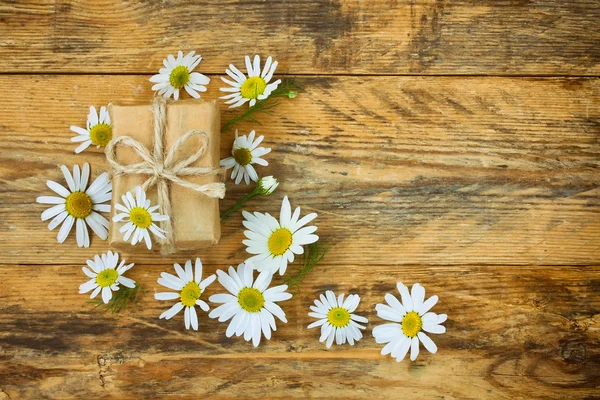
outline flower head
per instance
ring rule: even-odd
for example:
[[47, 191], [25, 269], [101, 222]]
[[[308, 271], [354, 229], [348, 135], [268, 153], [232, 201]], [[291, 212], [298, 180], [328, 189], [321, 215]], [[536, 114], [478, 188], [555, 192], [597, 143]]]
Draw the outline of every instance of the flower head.
[[156, 83], [151, 89], [158, 92], [159, 95], [163, 95], [166, 99], [172, 96], [178, 101], [180, 90], [183, 89], [191, 96], [195, 98], [200, 98], [199, 92], [206, 92], [206, 85], [210, 82], [210, 78], [198, 72], [191, 72], [201, 63], [202, 57], [193, 51], [184, 56], [182, 51], [179, 51], [176, 60], [173, 55], [168, 55], [167, 59], [163, 60], [164, 68], [160, 69], [158, 74], [154, 75], [150, 78], [150, 82]]
[[385, 296], [386, 304], [376, 304], [377, 315], [381, 318], [393, 322], [375, 327], [372, 333], [378, 343], [386, 343], [381, 352], [382, 355], [390, 354], [399, 362], [403, 360], [410, 347], [410, 358], [413, 362], [419, 354], [419, 341], [431, 353], [437, 353], [437, 347], [425, 332], [433, 334], [445, 334], [446, 328], [440, 324], [446, 321], [448, 315], [444, 314], [439, 315], [428, 311], [438, 302], [438, 296], [433, 296], [425, 301], [425, 289], [418, 283], [414, 284], [410, 293], [404, 284], [398, 282], [397, 287], [401, 295], [402, 302], [388, 292]]
[[300, 219], [300, 207], [296, 208], [292, 215], [291, 206], [286, 195], [282, 203], [279, 221], [268, 213], [255, 212], [252, 214], [243, 210], [244, 219], [243, 224], [247, 229], [244, 233], [247, 239], [242, 241], [247, 247], [246, 252], [255, 255], [247, 259], [261, 271], [267, 270], [275, 273], [278, 269], [281, 276], [286, 272], [288, 262], [294, 262], [294, 254], [303, 254], [304, 250], [302, 246], [308, 244], [316, 242], [319, 237], [313, 233], [317, 230], [316, 226], [304, 226], [318, 216], [314, 212]]
[[125, 220], [129, 221], [125, 225], [120, 228], [119, 232], [124, 233], [124, 240], [127, 241], [131, 238], [131, 244], [134, 245], [144, 240], [148, 249], [152, 249], [152, 242], [150, 236], [149, 231], [160, 238], [165, 239], [165, 231], [157, 226], [154, 222], [164, 221], [170, 218], [168, 216], [155, 212], [159, 207], [159, 205], [152, 206], [150, 201], [140, 186], [137, 186], [135, 200], [131, 192], [128, 192], [122, 196], [122, 201], [124, 205], [119, 204], [115, 204], [115, 209], [122, 212], [117, 214], [113, 218], [113, 222], [119, 222]]
[[313, 311], [307, 314], [319, 320], [312, 323], [307, 328], [321, 326], [321, 331], [320, 342], [326, 342], [326, 347], [330, 348], [335, 338], [335, 340], [338, 345], [344, 344], [347, 340], [350, 345], [362, 338], [362, 334], [360, 331], [366, 328], [357, 322], [368, 323], [366, 318], [353, 313], [360, 302], [360, 297], [355, 294], [351, 294], [345, 300], [343, 293], [336, 298], [332, 291], [327, 291], [325, 295], [321, 294], [320, 299], [315, 300], [315, 305], [309, 308]]
[[272, 176], [267, 176], [259, 179], [257, 184], [258, 190], [260, 195], [264, 196], [268, 196], [272, 194], [278, 186], [279, 184], [278, 180]]
[[221, 97], [226, 100], [225, 104], [230, 104], [230, 108], [238, 107], [248, 102], [251, 107], [255, 105], [257, 101], [267, 99], [271, 93], [281, 82], [280, 78], [271, 84], [270, 82], [279, 62], [273, 60], [271, 56], [268, 57], [261, 72], [260, 61], [260, 56], [256, 55], [252, 63], [249, 56], [245, 56], [245, 62], [248, 78], [232, 64], [229, 65], [229, 69], [225, 69], [227, 74], [233, 81], [222, 77], [223, 82], [231, 86], [229, 87], [221, 88], [220, 91], [232, 93]]
[[237, 272], [233, 267], [229, 267], [229, 274], [219, 270], [217, 272], [219, 282], [230, 293], [217, 294], [213, 295], [208, 299], [212, 302], [222, 304], [209, 313], [209, 318], [218, 318], [219, 322], [223, 322], [232, 318], [226, 331], [227, 337], [244, 335], [244, 340], [251, 341], [256, 348], [259, 344], [263, 334], [268, 341], [271, 337], [271, 332], [276, 330], [274, 315], [283, 322], [288, 323], [285, 314], [276, 302], [290, 299], [292, 295], [286, 292], [287, 285], [281, 285], [269, 288], [273, 275], [268, 271], [262, 271], [254, 281], [253, 274], [253, 269], [251, 265], [242, 263], [238, 265]]
[[255, 139], [255, 131], [253, 130], [249, 133], [248, 137], [244, 136], [238, 136], [238, 131], [236, 130], [234, 143], [232, 149], [232, 157], [221, 160], [220, 165], [226, 168], [233, 168], [231, 178], [235, 180], [235, 184], [239, 184], [243, 178], [246, 184], [249, 184], [251, 180], [255, 182], [258, 180], [258, 175], [252, 164], [267, 166], [268, 162], [260, 157], [269, 153], [272, 149], [268, 148], [259, 147], [265, 136], [260, 136]]
[[191, 328], [198, 331], [198, 319], [195, 307], [196, 305], [206, 312], [209, 310], [209, 305], [200, 298], [206, 289], [217, 277], [213, 274], [202, 280], [202, 264], [200, 259], [196, 257], [195, 266], [195, 271], [193, 271], [191, 259], [185, 262], [185, 271], [179, 264], [175, 263], [174, 266], [177, 276], [163, 272], [157, 282], [163, 286], [177, 292], [163, 292], [155, 294], [155, 299], [160, 300], [174, 300], [179, 299], [179, 301], [169, 309], [161, 314], [159, 318], [170, 319], [185, 308], [184, 315], [185, 326], [187, 330]]
[[87, 265], [91, 268], [83, 267], [82, 270], [91, 279], [80, 286], [79, 294], [83, 294], [92, 291], [90, 298], [95, 298], [102, 291], [102, 300], [107, 305], [112, 297], [112, 292], [119, 290], [119, 283], [130, 288], [135, 288], [135, 281], [122, 275], [133, 266], [133, 263], [126, 265], [123, 259], [117, 268], [119, 254], [109, 251], [105, 254], [100, 255], [95, 255], [94, 260], [87, 260]]
[[110, 204], [102, 204], [111, 199], [112, 185], [106, 172], [97, 177], [91, 185], [86, 189], [90, 173], [89, 163], [84, 163], [82, 170], [76, 163], [73, 168], [73, 175], [65, 165], [60, 167], [68, 185], [68, 189], [56, 182], [50, 180], [46, 182], [47, 186], [60, 196], [41, 196], [36, 199], [38, 203], [55, 205], [42, 213], [41, 218], [43, 222], [53, 217], [47, 228], [52, 230], [62, 223], [57, 237], [58, 243], [63, 243], [66, 239], [74, 224], [76, 225], [76, 239], [79, 247], [89, 247], [90, 241], [87, 225], [104, 241], [108, 235], [108, 220], [97, 212], [110, 212]]
[[87, 118], [86, 129], [75, 126], [71, 126], [70, 129], [79, 135], [71, 138], [71, 142], [83, 142], [75, 149], [75, 153], [79, 153], [86, 149], [91, 145], [94, 145], [98, 148], [102, 146], [106, 146], [112, 138], [112, 127], [109, 114], [105, 106], [101, 106], [99, 116], [94, 106], [90, 106], [90, 112]]

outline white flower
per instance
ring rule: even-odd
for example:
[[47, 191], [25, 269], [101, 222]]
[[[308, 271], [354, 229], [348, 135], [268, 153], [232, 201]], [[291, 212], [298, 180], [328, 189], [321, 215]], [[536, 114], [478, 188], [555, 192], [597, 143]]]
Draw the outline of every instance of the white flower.
[[249, 56], [245, 56], [245, 61], [248, 78], [231, 63], [225, 73], [235, 81], [232, 81], [222, 77], [223, 82], [224, 82], [232, 87], [220, 88], [221, 91], [232, 93], [219, 98], [227, 100], [224, 104], [231, 104], [230, 108], [238, 107], [249, 101], [251, 107], [255, 105], [257, 101], [267, 99], [271, 93], [281, 82], [280, 78], [273, 83], [269, 83], [272, 78], [278, 63], [277, 61], [273, 62], [272, 57], [268, 57], [265, 63], [264, 68], [261, 72], [259, 55], [256, 55], [252, 64]]
[[224, 322], [233, 317], [226, 331], [226, 336], [230, 337], [234, 334], [238, 336], [244, 335], [244, 340], [251, 341], [256, 348], [259, 344], [262, 334], [268, 341], [271, 337], [271, 330], [276, 331], [275, 316], [285, 323], [288, 323], [284, 312], [276, 302], [287, 300], [293, 296], [285, 291], [288, 285], [280, 285], [267, 289], [273, 276], [269, 271], [262, 271], [254, 282], [252, 265], [241, 263], [236, 271], [233, 267], [229, 267], [229, 274], [219, 270], [217, 272], [219, 282], [231, 294], [215, 294], [208, 299], [213, 303], [224, 303], [209, 313], [209, 318], [218, 318], [218, 322]]
[[356, 322], [368, 323], [367, 318], [352, 313], [356, 310], [360, 302], [360, 298], [357, 294], [349, 295], [344, 301], [344, 294], [340, 294], [337, 299], [332, 291], [327, 291], [326, 295], [320, 294], [320, 300], [315, 300], [315, 305], [309, 307], [314, 312], [309, 312], [308, 315], [319, 320], [310, 324], [308, 328], [321, 326], [321, 331], [320, 342], [326, 341], [326, 347], [330, 348], [335, 338], [336, 344], [340, 345], [345, 343], [346, 339], [350, 345], [354, 345], [354, 342], [359, 340], [363, 337], [360, 329], [364, 330], [366, 328]]
[[174, 266], [177, 276], [163, 272], [157, 282], [164, 287], [177, 291], [178, 292], [163, 292], [155, 294], [155, 299], [160, 300], [173, 300], [180, 299], [180, 301], [161, 314], [159, 318], [170, 319], [181, 311], [185, 306], [184, 317], [186, 329], [189, 329], [191, 324], [192, 329], [198, 330], [198, 319], [195, 307], [197, 304], [206, 313], [209, 309], [208, 304], [200, 299], [205, 290], [217, 277], [213, 274], [202, 280], [202, 264], [200, 259], [196, 257], [195, 266], [195, 274], [193, 273], [191, 260], [186, 261], [184, 270], [179, 264], [175, 263]]
[[429, 352], [436, 353], [438, 347], [424, 332], [435, 334], [445, 333], [446, 328], [440, 324], [446, 321], [448, 315], [444, 314], [439, 315], [428, 311], [438, 302], [438, 296], [433, 296], [425, 301], [425, 289], [418, 283], [413, 284], [411, 294], [405, 285], [398, 282], [397, 287], [401, 295], [402, 303], [396, 297], [388, 293], [384, 296], [387, 304], [376, 304], [377, 316], [383, 319], [395, 322], [375, 327], [372, 333], [378, 343], [387, 343], [381, 351], [382, 355], [390, 354], [399, 362], [403, 360], [410, 347], [410, 358], [413, 362], [419, 354], [419, 340]]
[[268, 176], [260, 178], [257, 184], [258, 188], [260, 194], [264, 196], [268, 196], [273, 193], [278, 186], [279, 184], [278, 180], [272, 176]]
[[266, 167], [269, 163], [261, 157], [269, 153], [272, 149], [268, 148], [258, 147], [265, 137], [260, 135], [255, 141], [255, 131], [253, 130], [250, 132], [248, 137], [244, 136], [239, 137], [236, 129], [234, 144], [233, 142], [232, 153], [233, 157], [229, 157], [220, 161], [220, 166], [227, 168], [233, 168], [231, 178], [235, 180], [235, 184], [239, 184], [243, 178], [246, 184], [249, 184], [251, 180], [255, 182], [259, 179], [256, 171], [252, 164], [258, 164]]
[[60, 167], [69, 189], [56, 182], [48, 180], [46, 183], [48, 187], [60, 196], [41, 196], [36, 199], [37, 203], [48, 204], [54, 204], [54, 206], [44, 211], [41, 216], [42, 221], [53, 218], [47, 227], [52, 230], [62, 223], [57, 237], [58, 243], [63, 243], [74, 225], [76, 225], [76, 239], [79, 247], [89, 247], [90, 241], [87, 225], [104, 241], [108, 235], [108, 220], [97, 212], [110, 212], [110, 204], [101, 204], [111, 199], [112, 185], [106, 172], [97, 177], [91, 185], [86, 189], [90, 172], [89, 163], [84, 163], [81, 172], [78, 164], [73, 166], [73, 176], [65, 165]]
[[105, 254], [100, 255], [95, 255], [94, 260], [87, 260], [87, 264], [91, 270], [86, 267], [82, 268], [83, 272], [91, 279], [80, 286], [79, 291], [80, 294], [86, 293], [92, 291], [90, 298], [95, 298], [101, 290], [102, 293], [102, 300], [106, 305], [112, 297], [112, 291], [119, 291], [119, 283], [130, 288], [135, 288], [135, 281], [129, 278], [124, 277], [123, 274], [133, 266], [133, 263], [124, 266], [126, 260], [122, 260], [118, 267], [119, 254], [109, 251]]
[[94, 106], [90, 106], [90, 112], [87, 118], [86, 129], [75, 126], [71, 126], [70, 129], [79, 135], [71, 138], [71, 142], [83, 142], [75, 149], [75, 153], [79, 153], [88, 148], [92, 144], [98, 148], [102, 146], [106, 146], [112, 138], [112, 127], [109, 114], [106, 107], [102, 105], [99, 116]]
[[164, 68], [160, 69], [158, 74], [154, 75], [150, 78], [150, 82], [156, 83], [151, 89], [158, 92], [159, 95], [163, 95], [166, 99], [172, 96], [178, 101], [180, 90], [183, 89], [191, 96], [195, 98], [201, 98], [197, 92], [206, 92], [206, 86], [209, 82], [210, 78], [198, 72], [192, 72], [199, 64], [203, 58], [199, 55], [195, 55], [195, 51], [192, 51], [184, 57], [182, 51], [179, 51], [176, 60], [172, 55], [168, 55], [167, 59], [163, 60]]
[[136, 198], [134, 199], [132, 193], [128, 192], [122, 196], [123, 205], [116, 203], [114, 209], [123, 212], [112, 217], [114, 222], [119, 222], [123, 220], [129, 220], [126, 224], [120, 228], [119, 232], [124, 233], [124, 240], [128, 241], [131, 236], [131, 244], [134, 245], [144, 240], [148, 249], [151, 249], [152, 243], [148, 230], [161, 239], [165, 239], [165, 231], [157, 226], [154, 222], [163, 221], [169, 219], [168, 216], [155, 212], [159, 207], [159, 205], [151, 206], [150, 200], [146, 198], [146, 194], [139, 185], [136, 188]]
[[313, 233], [317, 230], [316, 226], [302, 227], [317, 217], [317, 213], [311, 213], [300, 219], [300, 207], [296, 208], [292, 215], [291, 208], [287, 195], [285, 196], [282, 203], [279, 222], [268, 213], [255, 212], [252, 214], [243, 210], [244, 219], [243, 224], [247, 229], [244, 233], [247, 239], [242, 241], [247, 247], [246, 251], [254, 256], [248, 259], [260, 271], [268, 270], [274, 273], [278, 270], [281, 276], [285, 273], [288, 262], [294, 262], [294, 254], [303, 254], [304, 250], [302, 246], [318, 241], [318, 236]]

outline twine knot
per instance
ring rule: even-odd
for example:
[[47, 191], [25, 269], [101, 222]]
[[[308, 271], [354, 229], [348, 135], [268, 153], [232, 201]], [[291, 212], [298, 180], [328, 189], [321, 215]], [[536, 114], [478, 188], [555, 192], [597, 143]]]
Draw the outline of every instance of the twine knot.
[[[217, 169], [198, 167], [188, 167], [203, 156], [209, 143], [208, 135], [203, 130], [192, 130], [180, 137], [176, 141], [165, 155], [164, 150], [164, 134], [166, 118], [166, 100], [159, 96], [152, 102], [152, 109], [154, 117], [154, 144], [152, 152], [143, 144], [129, 136], [120, 136], [109, 142], [105, 149], [106, 158], [112, 169], [111, 176], [128, 175], [149, 175], [148, 179], [141, 185], [144, 191], [157, 185], [158, 202], [164, 215], [172, 216], [169, 186], [170, 182], [193, 190], [209, 197], [222, 199], [225, 194], [225, 185], [221, 183], [195, 184], [181, 178], [188, 176], [205, 176], [216, 175], [222, 172], [222, 168]], [[119, 145], [130, 147], [142, 158], [143, 162], [126, 165], [121, 164], [116, 157], [116, 147]], [[176, 252], [175, 239], [171, 219], [161, 222], [161, 228], [167, 232], [167, 238], [160, 250], [164, 255]], [[176, 154], [185, 142], [195, 136], [201, 138], [201, 143], [195, 153], [182, 160], [176, 160]]]

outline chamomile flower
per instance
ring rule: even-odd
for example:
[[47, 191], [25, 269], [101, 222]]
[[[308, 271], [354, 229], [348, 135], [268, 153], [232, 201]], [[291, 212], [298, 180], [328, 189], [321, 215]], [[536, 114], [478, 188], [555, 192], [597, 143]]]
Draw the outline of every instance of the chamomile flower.
[[152, 206], [150, 201], [140, 186], [137, 186], [135, 200], [131, 192], [128, 192], [122, 196], [122, 201], [124, 205], [120, 204], [115, 204], [115, 209], [122, 212], [116, 214], [113, 218], [113, 222], [119, 222], [124, 220], [128, 221], [125, 225], [120, 228], [119, 232], [124, 233], [124, 240], [127, 241], [131, 238], [131, 244], [134, 245], [144, 240], [148, 249], [152, 249], [152, 242], [150, 236], [149, 231], [161, 239], [165, 239], [165, 231], [157, 226], [154, 222], [164, 221], [170, 218], [168, 216], [155, 212], [159, 207], [159, 205]]
[[125, 266], [125, 260], [121, 260], [120, 264], [116, 267], [119, 259], [119, 254], [109, 251], [105, 254], [100, 255], [95, 255], [94, 260], [87, 260], [87, 265], [91, 268], [83, 267], [82, 270], [91, 279], [80, 286], [79, 293], [82, 294], [92, 291], [90, 298], [94, 298], [102, 291], [102, 300], [106, 305], [112, 297], [112, 291], [119, 291], [119, 283], [130, 288], [135, 288], [135, 281], [122, 275], [135, 264], [131, 263]]
[[393, 322], [375, 327], [372, 333], [378, 343], [386, 343], [381, 352], [382, 356], [389, 354], [399, 362], [403, 360], [410, 347], [410, 358], [413, 362], [419, 354], [419, 341], [431, 353], [437, 353], [437, 347], [425, 332], [433, 334], [445, 334], [446, 328], [441, 325], [447, 318], [446, 314], [438, 314], [428, 311], [438, 302], [438, 296], [433, 296], [425, 301], [425, 289], [418, 283], [414, 284], [410, 293], [404, 284], [398, 282], [397, 287], [401, 295], [402, 302], [388, 292], [385, 296], [386, 304], [376, 304], [377, 315], [381, 318]]
[[315, 300], [315, 305], [309, 307], [312, 311], [307, 314], [312, 317], [318, 318], [318, 321], [311, 323], [308, 327], [309, 329], [314, 327], [321, 326], [321, 331], [320, 342], [326, 342], [326, 347], [330, 348], [334, 340], [339, 345], [344, 344], [347, 340], [350, 345], [354, 345], [354, 341], [358, 341], [363, 337], [360, 331], [366, 328], [358, 323], [368, 323], [367, 318], [353, 314], [360, 302], [360, 297], [355, 294], [351, 294], [345, 300], [343, 293], [336, 298], [332, 291], [327, 291], [325, 295], [321, 294], [319, 299]]
[[82, 170], [76, 163], [73, 168], [73, 175], [65, 165], [60, 167], [67, 183], [68, 189], [56, 182], [50, 180], [46, 182], [47, 186], [60, 196], [41, 196], [36, 199], [38, 203], [54, 205], [43, 212], [41, 216], [42, 222], [52, 218], [48, 226], [51, 231], [62, 223], [56, 239], [63, 244], [74, 225], [76, 225], [76, 239], [79, 247], [89, 247], [90, 239], [87, 225], [103, 240], [107, 240], [108, 232], [108, 220], [97, 212], [110, 212], [110, 205], [104, 203], [111, 200], [112, 185], [106, 172], [97, 177], [91, 185], [86, 189], [90, 173], [89, 163], [84, 163]]
[[184, 89], [191, 96], [195, 98], [200, 98], [199, 92], [206, 92], [206, 86], [210, 82], [210, 78], [198, 72], [191, 72], [201, 63], [202, 57], [193, 51], [184, 56], [182, 51], [179, 51], [176, 60], [173, 55], [168, 55], [167, 59], [163, 60], [164, 68], [160, 69], [158, 74], [154, 75], [150, 78], [150, 82], [156, 83], [151, 89], [155, 91], [166, 98], [173, 96], [175, 100], [178, 100], [181, 89]]
[[249, 101], [250, 108], [255, 105], [257, 101], [267, 99], [273, 90], [281, 83], [280, 79], [270, 83], [277, 66], [279, 62], [273, 60], [271, 56], [268, 57], [261, 72], [260, 61], [260, 56], [256, 54], [252, 63], [249, 56], [245, 56], [245, 62], [248, 78], [232, 64], [229, 65], [229, 69], [225, 69], [227, 74], [234, 81], [221, 77], [224, 82], [232, 87], [219, 88], [221, 91], [232, 93], [219, 98], [227, 100], [224, 104], [230, 104], [230, 108], [238, 107]]
[[75, 149], [75, 153], [80, 153], [91, 145], [94, 145], [98, 148], [102, 146], [106, 146], [112, 138], [112, 127], [109, 114], [107, 109], [104, 105], [100, 109], [100, 113], [98, 114], [95, 107], [91, 106], [90, 111], [87, 117], [86, 129], [76, 126], [71, 126], [70, 129], [79, 135], [71, 138], [71, 142], [83, 142]]
[[292, 295], [286, 292], [287, 284], [268, 288], [273, 275], [268, 271], [262, 271], [254, 281], [252, 265], [241, 263], [236, 270], [231, 266], [228, 274], [217, 269], [218, 280], [229, 293], [211, 295], [209, 301], [216, 303], [223, 303], [209, 313], [209, 318], [218, 318], [219, 323], [231, 319], [226, 332], [227, 337], [243, 335], [246, 341], [252, 340], [254, 347], [258, 347], [262, 334], [268, 341], [271, 337], [271, 330], [276, 332], [275, 316], [283, 322], [288, 323], [285, 314], [277, 302], [290, 299]]
[[185, 271], [179, 264], [175, 263], [174, 266], [177, 276], [163, 272], [157, 282], [161, 285], [177, 292], [163, 292], [155, 294], [155, 299], [160, 300], [174, 300], [179, 299], [180, 301], [161, 314], [159, 318], [170, 319], [185, 308], [184, 315], [185, 327], [188, 329], [198, 330], [198, 319], [195, 307], [196, 305], [206, 312], [209, 310], [208, 304], [200, 299], [206, 289], [217, 277], [213, 274], [202, 280], [202, 264], [200, 259], [196, 258], [194, 271], [192, 265], [191, 259], [185, 262]]
[[265, 136], [260, 136], [255, 139], [255, 131], [253, 130], [249, 133], [248, 137], [244, 136], [238, 136], [238, 132], [236, 129], [235, 138], [232, 149], [232, 153], [233, 157], [224, 158], [220, 163], [221, 167], [229, 168], [233, 168], [231, 178], [235, 180], [235, 184], [239, 184], [243, 178], [246, 184], [249, 184], [251, 180], [255, 182], [259, 179], [256, 171], [252, 164], [267, 166], [268, 162], [261, 158], [272, 150], [270, 148], [258, 147], [263, 140]]
[[279, 222], [268, 213], [255, 212], [252, 214], [243, 210], [244, 219], [243, 224], [248, 230], [244, 231], [246, 238], [243, 242], [247, 247], [246, 252], [255, 255], [246, 260], [253, 263], [259, 271], [267, 270], [274, 273], [278, 270], [281, 276], [286, 272], [288, 262], [294, 262], [294, 254], [303, 254], [304, 250], [302, 246], [308, 244], [316, 242], [319, 237], [313, 233], [317, 230], [316, 226], [304, 226], [318, 216], [314, 212], [300, 219], [300, 207], [296, 208], [292, 215], [291, 206], [287, 196], [285, 196], [282, 203]]
[[267, 176], [259, 179], [257, 183], [257, 189], [262, 196], [268, 196], [272, 194], [279, 185], [278, 180], [272, 176]]

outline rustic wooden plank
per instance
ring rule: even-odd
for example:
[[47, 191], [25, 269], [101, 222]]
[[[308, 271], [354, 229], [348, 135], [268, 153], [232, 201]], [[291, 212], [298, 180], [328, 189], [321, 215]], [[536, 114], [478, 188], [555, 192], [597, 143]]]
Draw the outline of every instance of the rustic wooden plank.
[[96, 1], [37, 0], [6, 3], [0, 6], [0, 72], [154, 73], [167, 53], [182, 49], [197, 50], [204, 56], [203, 71], [221, 74], [230, 62], [241, 62], [243, 55], [256, 52], [276, 55], [281, 64], [280, 71], [295, 74], [471, 74], [599, 75], [600, 4], [593, 0], [532, 0], [528, 1], [490, 0], [437, 1], [425, 0], [343, 0], [247, 1], [229, 0], [211, 4], [196, 5], [188, 2], [164, 1], [138, 2], [116, 0]]
[[[149, 291], [140, 299], [139, 308], [124, 311], [119, 318], [96, 311], [76, 289], [86, 279], [78, 265], [50, 266], [0, 266], [0, 321], [0, 389], [11, 398], [145, 398], [159, 396], [237, 398], [283, 398], [322, 397], [342, 399], [395, 398], [400, 390], [416, 398], [584, 398], [597, 394], [600, 377], [600, 291], [600, 267], [526, 267], [498, 266], [412, 267], [353, 265], [320, 267], [308, 276], [299, 295], [282, 304], [290, 322], [280, 325], [272, 340], [255, 349], [240, 338], [227, 339], [224, 334], [226, 326], [202, 316], [199, 332], [186, 332], [181, 315], [168, 322], [157, 318], [166, 306], [151, 295], [161, 287], [155, 281], [160, 272], [172, 267], [165, 265], [137, 265], [128, 273]], [[375, 314], [374, 305], [382, 301], [384, 293], [394, 290], [396, 280], [423, 283], [429, 295], [437, 294], [441, 299], [434, 310], [448, 313], [447, 334], [434, 337], [439, 348], [437, 355], [422, 353], [416, 363], [394, 361], [379, 354], [380, 347], [371, 336], [371, 328], [383, 322]], [[305, 327], [312, 321], [306, 311], [315, 296], [327, 289], [361, 294], [359, 312], [371, 320], [364, 338], [355, 347], [337, 347], [327, 350], [318, 340], [318, 333]], [[207, 289], [207, 296], [222, 290], [217, 283]], [[216, 266], [206, 266], [206, 271], [215, 272]]]
[[[600, 90], [597, 79], [578, 79], [325, 77], [306, 79], [307, 91], [296, 99], [283, 102], [273, 116], [260, 116], [263, 126], [255, 126], [273, 152], [268, 157], [271, 165], [261, 170], [265, 175], [274, 174], [284, 182], [271, 199], [249, 203], [248, 209], [277, 213], [284, 193], [307, 212], [318, 211], [319, 235], [332, 246], [327, 263], [404, 264], [594, 264], [599, 262], [600, 232], [599, 166], [600, 152]], [[11, 90], [0, 90], [0, 147], [1, 151], [0, 214], [0, 260], [4, 263], [77, 263], [100, 251], [106, 251], [106, 243], [95, 238], [90, 249], [77, 249], [74, 236], [61, 245], [55, 243], [56, 232], [50, 232], [39, 218], [45, 206], [35, 204], [35, 197], [47, 192], [46, 179], [62, 180], [58, 165], [91, 162], [94, 175], [106, 169], [103, 153], [95, 149], [75, 156], [68, 127], [72, 124], [84, 124], [88, 104], [101, 105], [111, 101], [148, 102], [151, 96], [146, 76], [13, 76], [0, 78], [0, 87], [20, 87], [22, 95], [16, 97]], [[236, 262], [245, 254], [240, 214], [223, 224], [223, 235], [219, 246], [198, 252], [209, 263]], [[228, 207], [248, 189], [228, 183], [229, 194], [221, 209]], [[223, 134], [222, 156], [229, 154], [233, 134]], [[138, 255], [139, 262], [161, 263], [155, 254]], [[209, 95], [214, 97], [217, 92], [211, 82]], [[246, 133], [252, 126], [244, 125], [241, 130]]]

